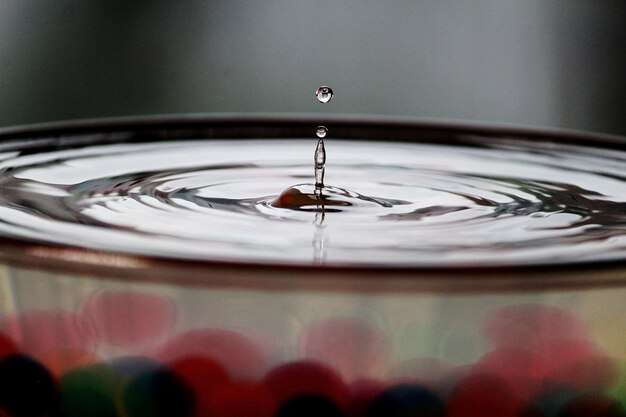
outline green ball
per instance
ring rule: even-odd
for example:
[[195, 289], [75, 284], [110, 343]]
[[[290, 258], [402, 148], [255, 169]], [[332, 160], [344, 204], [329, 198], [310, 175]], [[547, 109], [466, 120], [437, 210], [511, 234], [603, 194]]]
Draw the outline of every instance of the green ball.
[[60, 381], [61, 390], [60, 413], [61, 417], [121, 417], [122, 415], [117, 404], [120, 390], [124, 382], [122, 377], [119, 373], [107, 366], [98, 364], [72, 370], [63, 375]]

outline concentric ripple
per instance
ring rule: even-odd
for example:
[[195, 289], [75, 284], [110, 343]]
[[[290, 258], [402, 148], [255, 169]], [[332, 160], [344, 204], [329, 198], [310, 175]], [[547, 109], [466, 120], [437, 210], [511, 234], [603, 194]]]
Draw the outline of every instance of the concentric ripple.
[[329, 155], [324, 189], [315, 191], [311, 157], [314, 145], [311, 140], [204, 140], [97, 146], [42, 153], [0, 155], [0, 233], [9, 236], [119, 252], [191, 259], [307, 264], [433, 266], [532, 264], [626, 258], [626, 152], [556, 145], [544, 148], [537, 144], [504, 141], [467, 147], [420, 144], [344, 141], [332, 139], [327, 145]]

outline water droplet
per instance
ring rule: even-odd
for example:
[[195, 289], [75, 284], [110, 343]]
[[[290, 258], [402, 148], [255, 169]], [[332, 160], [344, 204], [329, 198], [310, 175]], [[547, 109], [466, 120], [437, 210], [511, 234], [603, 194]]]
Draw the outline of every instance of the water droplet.
[[333, 91], [330, 87], [326, 86], [322, 86], [317, 89], [317, 90], [315, 94], [319, 102], [323, 103], [327, 103], [332, 99], [333, 95]]
[[326, 135], [328, 131], [328, 129], [324, 126], [318, 126], [316, 130], [316, 134], [318, 138], [324, 138]]
[[324, 178], [325, 165], [326, 159], [326, 153], [323, 139], [320, 139], [317, 144], [314, 157], [315, 169], [315, 173], [316, 187], [320, 188], [324, 186], [323, 182]]

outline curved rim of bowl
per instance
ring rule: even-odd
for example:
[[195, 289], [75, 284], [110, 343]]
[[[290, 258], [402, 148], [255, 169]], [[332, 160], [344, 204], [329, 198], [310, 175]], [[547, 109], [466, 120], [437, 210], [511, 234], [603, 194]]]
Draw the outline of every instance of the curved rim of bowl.
[[[361, 290], [369, 288], [364, 282], [372, 278], [372, 288], [377, 291], [381, 288], [380, 276], [384, 275], [385, 288], [396, 290], [412, 287], [440, 289], [444, 281], [446, 290], [487, 289], [526, 289], [551, 287], [620, 286], [626, 283], [626, 259], [547, 262], [504, 265], [409, 266], [405, 265], [320, 265], [221, 260], [217, 259], [195, 260], [99, 251], [81, 247], [3, 237], [0, 243], [0, 262], [21, 267], [128, 279], [130, 270], [135, 280], [146, 281], [171, 282], [170, 275], [184, 269], [189, 277], [175, 282], [192, 285], [250, 285], [261, 277], [272, 278], [278, 288], [309, 287], [324, 289], [325, 277], [334, 277], [330, 287], [354, 289], [355, 277]], [[82, 146], [93, 143], [109, 143], [186, 138], [191, 134], [201, 134], [200, 139], [215, 137], [225, 138], [307, 137], [316, 125], [325, 124], [341, 139], [369, 139], [420, 142], [416, 138], [417, 133], [428, 136], [428, 141], [421, 137], [421, 142], [453, 144], [473, 142], [478, 139], [539, 141], [543, 144], [555, 143], [626, 150], [626, 137], [571, 130], [452, 120], [389, 116], [307, 114], [243, 113], [239, 114], [196, 114], [107, 118], [44, 123], [0, 129], [0, 151], [29, 148], [33, 149], [64, 146]], [[298, 276], [303, 279], [292, 280], [286, 278]], [[337, 282], [337, 277], [343, 278], [344, 284]], [[220, 271], [213, 274], [206, 271]]]
[[[411, 116], [319, 114], [299, 113], [254, 113], [206, 113], [128, 116], [47, 122], [6, 127], [0, 128], [0, 142], [15, 139], [41, 140], [47, 137], [49, 142], [53, 139], [59, 140], [61, 135], [79, 136], [84, 140], [87, 135], [131, 131], [145, 131], [153, 133], [160, 130], [171, 130], [183, 127], [187, 129], [217, 127], [241, 126], [236, 132], [240, 135], [254, 127], [265, 128], [274, 137], [276, 130], [267, 129], [280, 123], [282, 131], [290, 133], [282, 137], [300, 137], [300, 131], [311, 137], [309, 127], [324, 124], [332, 127], [343, 134], [348, 133], [348, 139], [374, 137], [372, 133], [363, 135], [364, 131], [392, 133], [390, 141], [413, 140], [415, 129], [432, 133], [440, 132], [449, 135], [453, 133], [469, 135], [475, 134], [483, 137], [492, 137], [531, 140], [535, 139], [550, 140], [585, 146], [599, 146], [622, 149], [626, 149], [626, 137], [615, 135], [570, 129], [543, 127], [453, 119], [420, 118]], [[41, 147], [41, 142], [32, 144]]]

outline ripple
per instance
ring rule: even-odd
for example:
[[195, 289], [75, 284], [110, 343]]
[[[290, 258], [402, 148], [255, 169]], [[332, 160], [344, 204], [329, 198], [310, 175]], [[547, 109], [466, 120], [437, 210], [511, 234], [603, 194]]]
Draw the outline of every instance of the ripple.
[[311, 140], [189, 141], [97, 146], [68, 150], [19, 155], [0, 161], [0, 233], [11, 236], [110, 251], [180, 258], [258, 262], [428, 266], [439, 265], [495, 265], [545, 263], [625, 258], [626, 252], [626, 153], [564, 145], [541, 149], [524, 143], [467, 147], [420, 144], [334, 141], [328, 145], [329, 157], [324, 188], [317, 190], [312, 183]]

